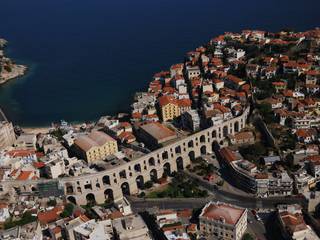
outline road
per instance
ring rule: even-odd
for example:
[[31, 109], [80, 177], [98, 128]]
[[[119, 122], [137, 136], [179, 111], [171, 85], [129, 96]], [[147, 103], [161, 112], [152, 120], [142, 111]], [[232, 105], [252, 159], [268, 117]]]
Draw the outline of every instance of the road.
[[186, 172], [187, 175], [197, 181], [200, 186], [206, 189], [213, 194], [215, 201], [221, 201], [247, 208], [273, 209], [276, 205], [280, 203], [293, 204], [297, 203], [298, 204], [303, 204], [303, 199], [296, 197], [278, 197], [258, 198], [250, 196], [246, 196], [218, 189], [217, 189], [211, 184], [205, 180], [196, 177]]
[[251, 212], [252, 211], [248, 211], [248, 227], [247, 231], [255, 236], [256, 236], [257, 239], [261, 240], [265, 240], [266, 238], [266, 229], [264, 223], [264, 219], [261, 220], [263, 221], [258, 221], [255, 217]]

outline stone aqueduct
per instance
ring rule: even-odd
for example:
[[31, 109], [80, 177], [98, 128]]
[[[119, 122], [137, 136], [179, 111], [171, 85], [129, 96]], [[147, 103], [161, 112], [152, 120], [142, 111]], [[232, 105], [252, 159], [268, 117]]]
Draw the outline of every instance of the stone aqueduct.
[[[73, 202], [80, 205], [85, 205], [89, 201], [95, 200], [98, 203], [103, 203], [107, 199], [116, 201], [122, 199], [123, 195], [134, 194], [138, 193], [139, 189], [146, 181], [159, 179], [165, 173], [181, 170], [190, 164], [191, 159], [198, 157], [202, 154], [212, 151], [213, 144], [215, 141], [219, 142], [224, 139], [228, 134], [232, 134], [239, 131], [244, 128], [249, 114], [250, 107], [248, 107], [241, 115], [224, 122], [222, 124], [208, 128], [192, 135], [185, 137], [171, 144], [156, 150], [137, 159], [101, 172], [75, 177], [67, 177], [59, 179], [59, 184], [63, 187], [65, 195], [69, 201]], [[38, 183], [54, 181], [41, 179], [37, 180], [22, 181], [10, 180], [1, 182], [0, 189], [3, 193], [7, 193], [15, 189], [24, 192], [35, 191]]]

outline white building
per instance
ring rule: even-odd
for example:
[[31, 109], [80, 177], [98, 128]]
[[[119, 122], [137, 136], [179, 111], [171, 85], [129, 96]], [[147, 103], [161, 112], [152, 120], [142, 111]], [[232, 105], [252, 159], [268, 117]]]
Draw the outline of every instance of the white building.
[[199, 217], [200, 221], [200, 231], [209, 239], [240, 240], [247, 229], [247, 209], [243, 209], [235, 206], [224, 203], [218, 202], [209, 202], [203, 209]]
[[15, 142], [14, 144], [16, 148], [21, 149], [36, 149], [37, 138], [35, 134], [21, 134]]
[[136, 214], [137, 215], [131, 215], [120, 218], [114, 219], [112, 223], [115, 230], [117, 236], [119, 240], [151, 240], [151, 238], [149, 234], [149, 230], [140, 215]]
[[194, 132], [199, 131], [200, 129], [200, 118], [198, 112], [195, 110], [190, 110], [188, 111], [183, 113], [181, 116], [182, 123], [183, 127], [192, 130]]
[[80, 225], [74, 228], [74, 239], [77, 240], [111, 240], [110, 231], [112, 231], [112, 225], [111, 220], [106, 220], [98, 222], [95, 222], [97, 221], [93, 219]]
[[201, 73], [199, 66], [187, 66], [187, 71], [188, 79], [193, 79], [191, 78], [199, 77]]
[[16, 139], [13, 126], [12, 123], [6, 122], [5, 121], [0, 123], [0, 150], [9, 146], [12, 146], [14, 143]]

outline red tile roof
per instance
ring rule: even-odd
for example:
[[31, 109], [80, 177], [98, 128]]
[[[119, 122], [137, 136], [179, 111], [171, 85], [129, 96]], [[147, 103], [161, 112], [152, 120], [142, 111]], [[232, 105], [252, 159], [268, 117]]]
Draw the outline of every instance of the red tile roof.
[[162, 96], [158, 98], [159, 104], [161, 107], [169, 104], [178, 105], [178, 103], [177, 99], [173, 98], [175, 97], [169, 96]]
[[202, 217], [216, 221], [225, 221], [225, 223], [232, 225], [236, 225], [244, 213], [246, 209], [239, 208], [228, 204], [222, 203], [208, 203], [210, 204], [206, 205], [201, 214], [200, 217]]
[[236, 161], [237, 159], [237, 158], [233, 151], [228, 148], [224, 147], [226, 148], [222, 148], [220, 151], [221, 156], [227, 161], [229, 162]]
[[34, 171], [21, 171], [20, 175], [15, 179], [18, 180], [26, 180], [30, 179], [30, 177], [33, 172]]
[[59, 216], [62, 212], [64, 208], [63, 206], [56, 206], [58, 207], [54, 207], [52, 210], [44, 212], [39, 212], [38, 215], [38, 220], [43, 224], [48, 224], [48, 223], [56, 221], [59, 217]]

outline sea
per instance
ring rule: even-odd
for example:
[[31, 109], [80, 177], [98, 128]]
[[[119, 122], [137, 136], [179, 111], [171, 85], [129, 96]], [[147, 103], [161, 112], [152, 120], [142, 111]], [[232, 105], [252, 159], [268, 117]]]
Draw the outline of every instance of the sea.
[[320, 27], [320, 0], [270, 0], [266, 1], [252, 0], [102, 0], [30, 0], [26, 1], [16, 0], [0, 0], [0, 37], [7, 39], [9, 43], [5, 53], [17, 63], [27, 65], [29, 69], [26, 75], [0, 86], [0, 106], [10, 120], [19, 125], [28, 127], [45, 126], [62, 119], [68, 122], [78, 122], [95, 120], [103, 115], [112, 115], [118, 112], [128, 112], [135, 92], [145, 91], [155, 72], [168, 69], [172, 64], [182, 62], [186, 53], [207, 42], [213, 37], [228, 31], [238, 32], [244, 29], [258, 29], [270, 31], [279, 31], [283, 29], [291, 29], [299, 31]]

